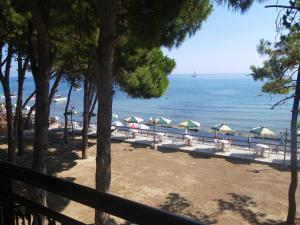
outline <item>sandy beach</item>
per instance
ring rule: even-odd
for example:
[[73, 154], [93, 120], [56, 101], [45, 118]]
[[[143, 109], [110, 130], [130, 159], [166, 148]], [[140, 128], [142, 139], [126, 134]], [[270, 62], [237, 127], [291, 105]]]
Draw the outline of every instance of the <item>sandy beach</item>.
[[[285, 219], [287, 210], [287, 195], [290, 176], [288, 171], [264, 165], [239, 161], [233, 161], [220, 158], [206, 157], [193, 153], [189, 153], [167, 150], [156, 150], [126, 143], [112, 143], [112, 174], [111, 193], [126, 198], [166, 210], [191, 217], [199, 221], [210, 224], [278, 224]], [[73, 182], [94, 188], [95, 162], [95, 153], [96, 147], [94, 138], [89, 141], [90, 147], [88, 151], [89, 158], [85, 160], [80, 160], [80, 136], [72, 138], [69, 145], [64, 145], [60, 134], [51, 133], [48, 161], [48, 173]], [[93, 209], [50, 195], [49, 200], [49, 206], [70, 216], [89, 224], [93, 223], [94, 215]], [[25, 166], [29, 166], [31, 158], [31, 146], [27, 145], [26, 154], [18, 157], [17, 162]], [[1, 144], [1, 159], [5, 154], [5, 145]], [[121, 220], [114, 218], [115, 223], [124, 224]], [[300, 205], [300, 198], [298, 197], [298, 205]], [[298, 187], [297, 196], [300, 192]], [[26, 141], [30, 143], [30, 138]], [[298, 219], [300, 214], [298, 209]]]

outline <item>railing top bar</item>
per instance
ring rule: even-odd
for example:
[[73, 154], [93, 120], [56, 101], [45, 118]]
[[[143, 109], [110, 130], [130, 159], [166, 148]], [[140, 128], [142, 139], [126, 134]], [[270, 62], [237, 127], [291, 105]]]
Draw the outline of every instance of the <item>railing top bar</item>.
[[138, 224], [149, 225], [164, 225], [168, 224], [177, 225], [202, 225], [194, 220], [171, 213], [123, 198], [110, 194], [97, 191], [91, 188], [80, 185], [54, 177], [32, 171], [32, 170], [8, 163], [0, 160], [0, 176], [7, 176], [23, 182], [45, 190], [77, 202], [99, 210], [113, 215]]

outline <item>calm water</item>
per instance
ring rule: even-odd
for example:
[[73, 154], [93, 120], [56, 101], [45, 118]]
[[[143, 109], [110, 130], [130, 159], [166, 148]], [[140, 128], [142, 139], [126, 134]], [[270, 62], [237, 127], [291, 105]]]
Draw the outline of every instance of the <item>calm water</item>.
[[[188, 119], [199, 121], [204, 130], [218, 123], [227, 123], [235, 129], [247, 131], [256, 126], [265, 125], [278, 132], [289, 126], [291, 101], [273, 110], [269, 108], [278, 101], [283, 96], [276, 96], [262, 95], [260, 89], [261, 83], [253, 81], [251, 77], [244, 75], [239, 75], [220, 74], [216, 75], [200, 75], [194, 77], [187, 75], [169, 76], [170, 83], [167, 91], [161, 98], [148, 100], [131, 98], [118, 89], [114, 97], [113, 112], [119, 115], [121, 119], [133, 115], [147, 119], [153, 116], [161, 116], [172, 119], [175, 124]], [[71, 103], [79, 113], [76, 119], [81, 120], [83, 90], [72, 92]], [[62, 117], [65, 103], [53, 103], [51, 110], [51, 115]], [[32, 78], [27, 78], [23, 89], [26, 97], [34, 90], [34, 84]], [[67, 85], [63, 82], [59, 88], [58, 94], [66, 97], [68, 90]], [[17, 91], [17, 79], [12, 77], [12, 91]], [[32, 101], [29, 105], [34, 104]], [[5, 101], [2, 97], [1, 101]]]

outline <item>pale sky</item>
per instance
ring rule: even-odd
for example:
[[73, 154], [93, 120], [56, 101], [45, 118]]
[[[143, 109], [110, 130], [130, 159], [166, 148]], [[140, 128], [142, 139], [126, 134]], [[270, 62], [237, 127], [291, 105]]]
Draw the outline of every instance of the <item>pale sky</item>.
[[[260, 57], [256, 50], [257, 44], [261, 38], [274, 42], [276, 35], [275, 22], [279, 11], [274, 8], [264, 8], [265, 5], [277, 3], [274, 1], [267, 1], [261, 4], [255, 3], [246, 13], [241, 15], [239, 12], [233, 12], [224, 7], [215, 7], [213, 11], [201, 28], [194, 36], [186, 40], [178, 49], [174, 48], [170, 51], [167, 49], [163, 49], [163, 53], [176, 60], [176, 67], [171, 74], [191, 74], [195, 72], [198, 74], [213, 73], [246, 73], [250, 72], [249, 65], [261, 65], [263, 58]], [[277, 1], [286, 5], [289, 1]]]

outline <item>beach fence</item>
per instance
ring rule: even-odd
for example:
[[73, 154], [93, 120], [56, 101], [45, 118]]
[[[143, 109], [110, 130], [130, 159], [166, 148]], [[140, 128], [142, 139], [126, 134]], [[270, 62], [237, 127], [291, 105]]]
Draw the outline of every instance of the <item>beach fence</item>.
[[[216, 139], [221, 140], [225, 139], [230, 140], [232, 145], [243, 147], [249, 147], [250, 144], [251, 148], [257, 144], [263, 144], [261, 143], [268, 145], [271, 149], [280, 151], [284, 151], [285, 146], [288, 153], [290, 150], [290, 141], [291, 140], [287, 139], [285, 145], [280, 145], [279, 140], [280, 139], [269, 138], [265, 138], [255, 137], [251, 138], [251, 142], [249, 143], [248, 138], [240, 136], [226, 135], [215, 137], [212, 133], [206, 132], [208, 133], [200, 132], [202, 133], [194, 132], [189, 132], [188, 134], [183, 132], [178, 132], [166, 129], [164, 129], [159, 131], [155, 130], [156, 135], [159, 133], [163, 133], [167, 138], [175, 140], [184, 140], [185, 136], [189, 136], [193, 137], [193, 140], [199, 143], [214, 143]], [[154, 135], [154, 131], [153, 129], [143, 130], [145, 129], [134, 128], [136, 129], [133, 129], [138, 131], [138, 133], [149, 134], [147, 135], [152, 136]], [[123, 126], [118, 128], [118, 131], [125, 132], [129, 132], [131, 128]]]
[[[166, 146], [167, 141], [168, 142], [167, 146], [169, 146], [173, 148], [187, 146], [183, 148], [189, 147], [196, 149], [200, 146], [214, 146], [211, 148], [216, 148], [218, 142], [221, 143], [223, 142], [230, 143], [229, 151], [234, 151], [235, 153], [242, 152], [238, 155], [246, 154], [243, 158], [247, 157], [247, 154], [260, 156], [266, 158], [267, 157], [264, 161], [268, 161], [272, 162], [272, 160], [278, 161], [276, 164], [280, 162], [284, 165], [289, 161], [290, 157], [290, 141], [288, 138], [285, 142], [283, 146], [278, 139], [270, 138], [264, 138], [255, 137], [251, 138], [251, 142], [248, 141], [248, 138], [240, 136], [233, 136], [225, 135], [215, 138], [214, 135], [208, 132], [191, 132], [187, 133], [181, 132], [167, 128], [159, 131], [151, 129], [146, 130], [137, 128], [134, 131], [134, 136], [128, 134], [134, 129], [127, 127], [118, 127], [118, 132], [123, 133], [123, 137], [119, 137], [119, 138], [133, 142], [137, 141], [142, 143], [143, 141], [149, 145], [151, 144], [155, 149], [159, 145]], [[157, 136], [156, 141], [159, 140], [158, 143], [154, 141], [154, 132]], [[266, 147], [268, 148], [262, 151], [261, 147]], [[118, 139], [117, 134], [114, 135]]]

